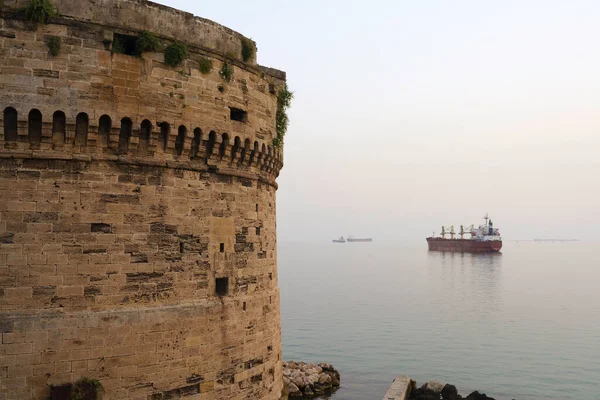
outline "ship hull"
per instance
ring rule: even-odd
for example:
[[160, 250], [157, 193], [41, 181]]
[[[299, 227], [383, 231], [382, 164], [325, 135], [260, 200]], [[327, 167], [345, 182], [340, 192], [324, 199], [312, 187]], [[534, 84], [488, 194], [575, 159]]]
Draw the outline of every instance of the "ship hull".
[[426, 238], [430, 252], [431, 251], [454, 252], [481, 253], [492, 253], [499, 252], [502, 247], [502, 241], [499, 240], [495, 241], [481, 241], [461, 239]]

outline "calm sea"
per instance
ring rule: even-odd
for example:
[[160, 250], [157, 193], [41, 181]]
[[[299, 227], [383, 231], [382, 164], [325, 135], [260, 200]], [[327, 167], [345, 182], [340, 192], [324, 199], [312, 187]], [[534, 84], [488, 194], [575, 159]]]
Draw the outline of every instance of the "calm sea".
[[395, 375], [406, 374], [420, 383], [432, 379], [455, 384], [463, 396], [476, 389], [498, 399], [534, 400], [551, 399], [600, 399], [597, 383], [600, 378], [600, 244], [585, 242], [561, 243], [505, 242], [502, 254], [476, 255], [428, 252], [424, 241], [416, 244], [347, 243], [343, 244], [280, 244], [278, 250], [284, 358], [315, 362], [331, 362], [342, 374], [342, 388], [331, 398], [349, 400], [382, 399]]

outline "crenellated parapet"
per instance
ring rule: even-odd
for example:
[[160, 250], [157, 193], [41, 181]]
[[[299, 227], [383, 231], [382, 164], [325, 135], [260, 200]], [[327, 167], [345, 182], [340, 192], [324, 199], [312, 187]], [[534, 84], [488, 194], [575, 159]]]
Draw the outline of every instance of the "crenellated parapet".
[[[172, 125], [165, 121], [154, 123], [145, 118], [140, 124], [134, 124], [131, 118], [125, 117], [115, 123], [110, 115], [104, 114], [96, 121], [90, 119], [88, 113], [78, 113], [75, 119], [69, 120], [61, 110], [55, 111], [48, 121], [36, 107], [24, 113], [10, 106], [5, 108], [0, 123], [0, 140], [5, 144], [0, 150], [0, 158], [10, 158], [91, 161], [97, 160], [200, 171], [208, 171], [231, 175], [238, 175], [261, 180], [276, 185], [275, 180], [283, 164], [280, 150], [262, 140], [256, 140], [256, 135], [237, 135], [232, 138], [228, 132], [221, 133], [191, 125]], [[19, 118], [25, 113], [26, 119]]]

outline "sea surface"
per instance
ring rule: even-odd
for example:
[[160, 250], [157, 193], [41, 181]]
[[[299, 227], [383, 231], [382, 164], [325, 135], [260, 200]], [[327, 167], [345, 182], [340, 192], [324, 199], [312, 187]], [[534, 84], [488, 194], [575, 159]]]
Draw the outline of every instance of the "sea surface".
[[330, 398], [349, 400], [382, 399], [395, 376], [405, 374], [420, 383], [432, 379], [455, 384], [463, 397], [476, 389], [498, 399], [536, 400], [557, 399], [595, 400], [600, 398], [600, 243], [586, 242], [555, 243], [505, 242], [502, 253], [482, 255], [428, 252], [424, 239], [422, 243], [279, 244], [278, 256], [284, 359], [332, 363], [342, 374], [342, 388]]

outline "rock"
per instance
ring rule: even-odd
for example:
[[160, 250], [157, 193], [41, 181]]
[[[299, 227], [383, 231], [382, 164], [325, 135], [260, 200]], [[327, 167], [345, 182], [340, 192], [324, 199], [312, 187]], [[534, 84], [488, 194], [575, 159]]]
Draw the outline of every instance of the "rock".
[[315, 395], [314, 391], [312, 390], [310, 386], [306, 386], [303, 392], [305, 396], [312, 397]]
[[295, 361], [282, 362], [283, 368], [283, 381], [286, 387], [290, 397], [300, 397], [309, 398], [330, 393], [340, 386], [340, 375], [331, 364], [324, 363], [318, 364]]
[[319, 375], [318, 382], [320, 384], [330, 384], [332, 381], [332, 377], [324, 373], [322, 373]]
[[454, 400], [458, 399], [458, 393], [457, 389], [454, 385], [446, 384], [442, 390], [441, 393], [443, 399], [446, 400]]
[[479, 391], [474, 391], [466, 397], [466, 400], [496, 400], [490, 397], [489, 397], [483, 393], [484, 394], [477, 392]]
[[291, 380], [291, 382], [299, 388], [304, 388], [306, 385], [304, 381], [301, 377], [293, 377]]
[[288, 395], [291, 397], [300, 397], [302, 396], [302, 392], [300, 390], [295, 384], [290, 382], [287, 386]]
[[434, 380], [433, 380], [426, 383], [422, 386], [422, 389], [430, 391], [438, 395], [439, 396], [442, 392], [445, 386], [446, 385]]

